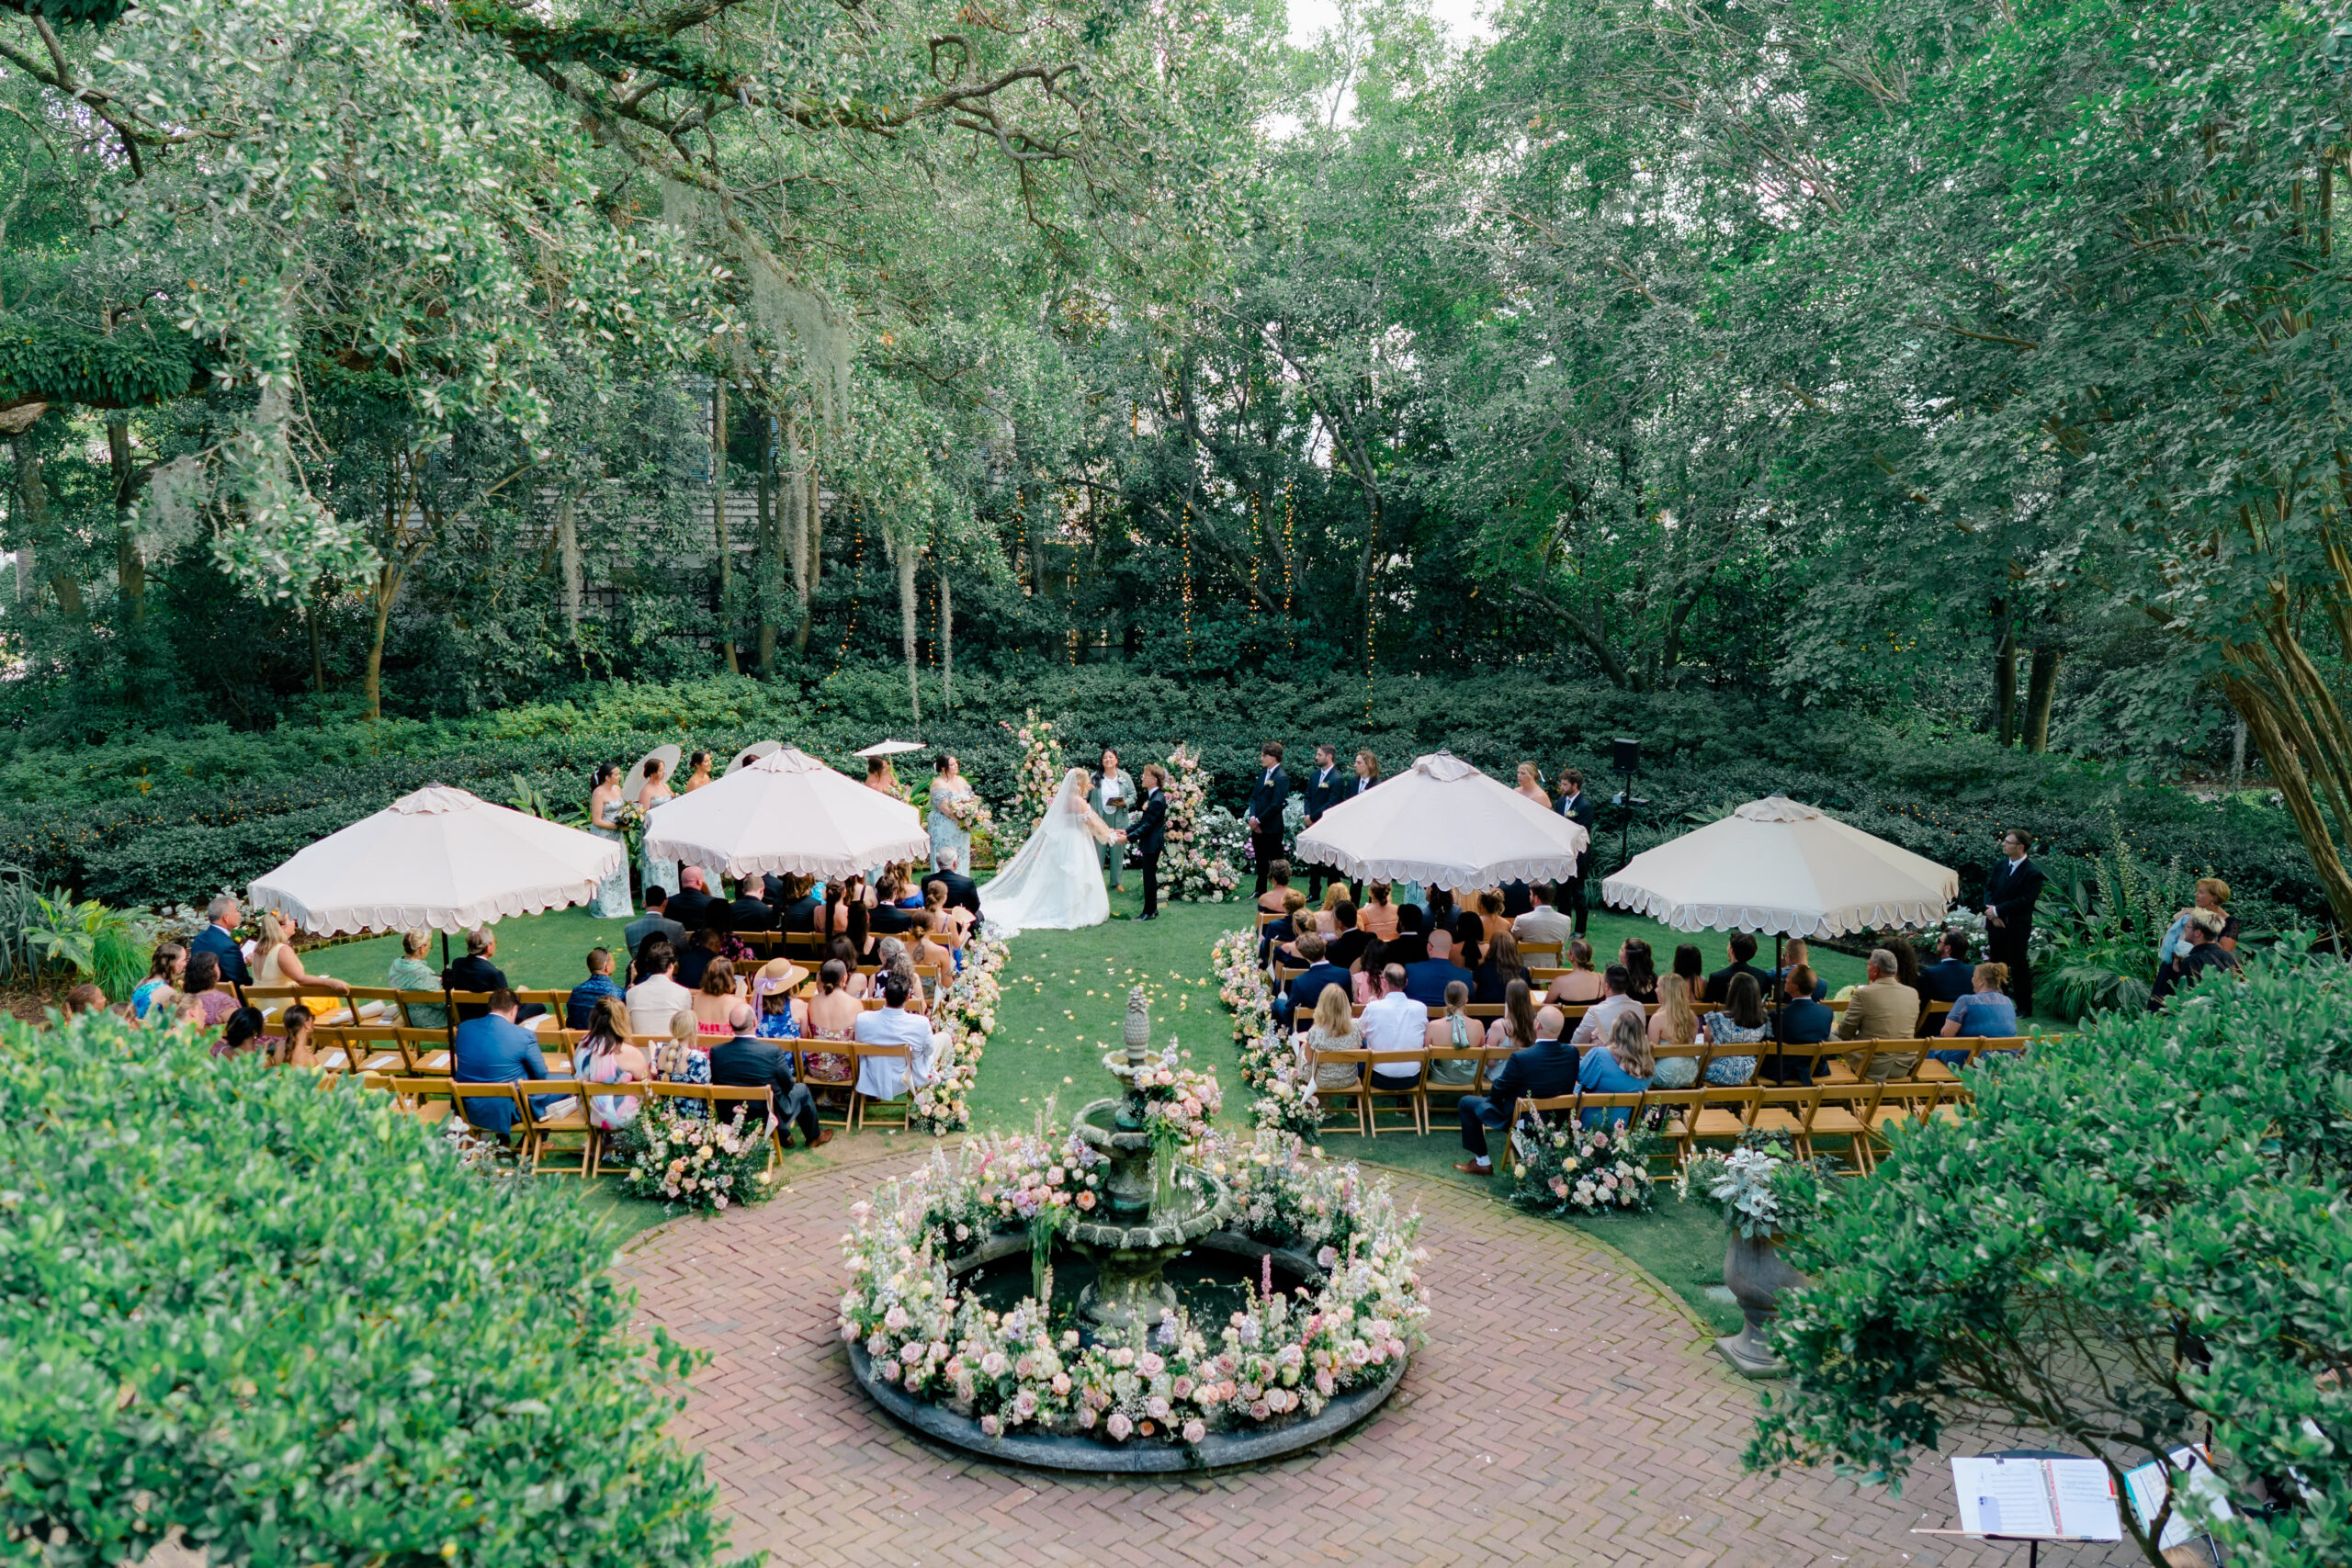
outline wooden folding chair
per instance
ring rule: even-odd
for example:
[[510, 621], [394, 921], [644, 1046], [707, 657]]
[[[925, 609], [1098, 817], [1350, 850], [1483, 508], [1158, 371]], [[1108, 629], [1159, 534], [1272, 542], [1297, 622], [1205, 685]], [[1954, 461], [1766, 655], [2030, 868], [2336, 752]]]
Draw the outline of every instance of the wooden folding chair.
[[826, 946], [821, 933], [813, 931], [804, 932], [783, 932], [783, 945], [787, 954], [821, 953]]
[[[650, 1082], [624, 1081], [611, 1084], [582, 1085], [584, 1091], [594, 1097], [637, 1100], [636, 1115], [643, 1115], [646, 1102], [656, 1096], [659, 1086]], [[590, 1175], [624, 1174], [628, 1168], [625, 1163], [614, 1163], [610, 1157], [616, 1145], [616, 1130], [596, 1128]], [[590, 1121], [594, 1122], [592, 1105]]]
[[558, 989], [518, 989], [515, 994], [520, 1004], [539, 1006], [561, 1022], [565, 1021], [571, 992], [569, 987]]
[[[400, 990], [392, 993], [400, 1010], [400, 1021], [404, 1027], [435, 1029], [441, 1033], [446, 1043], [450, 1025], [446, 991]], [[432, 1024], [418, 1010], [428, 1010], [444, 1020], [443, 1023]]]
[[[1370, 1136], [1369, 1090], [1363, 1082], [1367, 1065], [1374, 1054], [1363, 1049], [1344, 1050], [1332, 1049], [1309, 1052], [1306, 1066], [1322, 1115], [1329, 1116], [1332, 1103], [1344, 1100], [1355, 1106], [1358, 1135]], [[1321, 1083], [1321, 1067], [1345, 1066], [1352, 1067], [1354, 1077], [1347, 1085], [1327, 1088]]]
[[910, 1087], [902, 1096], [886, 1100], [870, 1096], [854, 1086], [863, 1079], [863, 1065], [868, 1059], [895, 1059], [907, 1064], [911, 1077], [911, 1050], [907, 1044], [888, 1044], [850, 1042], [854, 1055], [849, 1127], [854, 1131], [874, 1123], [871, 1109], [877, 1105], [896, 1107], [897, 1115], [885, 1117], [878, 1125], [905, 1127], [910, 1124], [913, 1098]]
[[[362, 1024], [399, 1025], [404, 1022], [400, 1001], [402, 993], [388, 987], [350, 987], [349, 1003], [358, 1022]], [[370, 1017], [366, 1010], [374, 1003], [378, 1010]]]
[[1528, 968], [1528, 978], [1531, 989], [1540, 995], [1553, 980], [1573, 972], [1569, 968], [1559, 966], [1538, 966], [1531, 964]]
[[[1654, 1062], [1660, 1066], [1668, 1060], [1689, 1060], [1692, 1065], [1691, 1075], [1686, 1088], [1704, 1087], [1706, 1066], [1712, 1055], [1712, 1048], [1703, 1043], [1688, 1044], [1658, 1044], [1652, 1047]], [[1657, 1075], [1654, 1066], [1653, 1078]]]
[[[594, 1171], [597, 1132], [590, 1122], [582, 1083], [573, 1077], [519, 1081], [513, 1086], [518, 1111], [517, 1126], [523, 1137], [519, 1157], [535, 1176], [550, 1157], [563, 1158], [567, 1154], [578, 1163], [568, 1168], [584, 1179]], [[579, 1138], [576, 1147], [557, 1149], [555, 1140]], [[534, 1097], [555, 1097], [544, 1109], [533, 1107]]]
[[483, 1130], [466, 1114], [468, 1103], [501, 1101], [516, 1108], [514, 1128], [519, 1131], [523, 1124], [523, 1114], [515, 1100], [514, 1083], [481, 1084], [451, 1080], [433, 1080], [444, 1085], [442, 1091], [448, 1095], [458, 1118], [474, 1130], [477, 1136], [505, 1142], [504, 1136]]
[[1591, 1124], [1595, 1129], [1611, 1127], [1620, 1120], [1613, 1113], [1621, 1109], [1628, 1113], [1627, 1118], [1637, 1125], [1641, 1123], [1649, 1098], [1648, 1090], [1624, 1091], [1581, 1091], [1577, 1094], [1574, 1125], [1579, 1130], [1586, 1130], [1589, 1115], [1598, 1115], [1600, 1119]]
[[408, 1065], [390, 1028], [358, 1027], [313, 1028], [312, 1046], [319, 1066], [333, 1072], [350, 1071], [377, 1074], [405, 1072]]
[[368, 1075], [364, 1081], [371, 1087], [380, 1085], [391, 1095], [395, 1107], [428, 1126], [443, 1123], [456, 1113], [452, 1082], [447, 1077], [422, 1077], [393, 1075]]
[[[451, 1028], [471, 1017], [479, 1016], [487, 1011], [491, 994], [480, 992], [445, 991], [440, 995], [449, 1016]], [[460, 1014], [460, 1008], [473, 1009], [471, 1012]]]
[[1756, 1088], [1747, 1115], [1750, 1129], [1789, 1136], [1799, 1158], [1810, 1158], [1809, 1141], [1813, 1121], [1825, 1090], [1817, 1086], [1789, 1088]]
[[1863, 1151], [1872, 1168], [1892, 1150], [1898, 1134], [1923, 1122], [1934, 1109], [1941, 1089], [1939, 1085], [1907, 1082], [1884, 1084], [1868, 1119], [1870, 1131], [1864, 1141]]
[[735, 937], [751, 949], [755, 955], [764, 960], [775, 957], [783, 947], [783, 933], [773, 931], [738, 931]]
[[1810, 1127], [1810, 1142], [1816, 1150], [1824, 1138], [1844, 1138], [1844, 1156], [1855, 1175], [1867, 1174], [1871, 1167], [1869, 1142], [1872, 1115], [1886, 1089], [1883, 1084], [1865, 1082], [1846, 1086], [1821, 1084], [1819, 1100]]
[[1522, 962], [1533, 966], [1541, 958], [1553, 961], [1547, 967], [1559, 967], [1565, 947], [1558, 941], [1545, 942], [1521, 942], [1518, 944]]
[[1834, 1039], [1821, 1047], [1826, 1055], [1827, 1069], [1821, 1081], [1834, 1085], [1848, 1085], [1869, 1080], [1868, 1069], [1877, 1046], [1876, 1041], [1840, 1042]]
[[1702, 1091], [1702, 1098], [1689, 1118], [1686, 1154], [1702, 1141], [1720, 1141], [1734, 1145], [1747, 1131], [1755, 1097], [1760, 1091], [1749, 1087], [1708, 1087]]
[[[1476, 1044], [1458, 1050], [1450, 1046], [1430, 1048], [1426, 1053], [1422, 1082], [1423, 1128], [1426, 1133], [1433, 1123], [1432, 1097], [1450, 1096], [1454, 1106], [1465, 1096], [1484, 1093], [1490, 1062], [1508, 1058], [1508, 1049], [1493, 1053], [1484, 1046]], [[1439, 1063], [1465, 1062], [1473, 1064], [1469, 1081], [1459, 1083], [1437, 1082], [1432, 1077]]]
[[[1401, 1109], [1408, 1119], [1410, 1131], [1423, 1136], [1430, 1131], [1426, 1096], [1429, 1051], [1423, 1049], [1366, 1051], [1364, 1122], [1368, 1135], [1376, 1137], [1382, 1130], [1380, 1100], [1402, 1100]], [[1393, 1066], [1409, 1063], [1415, 1067], [1410, 1078], [1385, 1077], [1378, 1073], [1381, 1063]]]
[[[857, 1063], [854, 1043], [803, 1037], [795, 1065], [797, 1082], [810, 1089], [820, 1123], [849, 1129], [853, 1124]], [[813, 1059], [821, 1056], [838, 1057], [844, 1065], [835, 1071], [821, 1071]], [[835, 1103], [828, 1105], [824, 1097], [829, 1091], [836, 1094]]]
[[1805, 1087], [1818, 1081], [1820, 1061], [1826, 1055], [1835, 1057], [1841, 1048], [1829, 1044], [1784, 1044], [1759, 1052], [1756, 1081], [1766, 1086]]
[[446, 1077], [451, 1073], [451, 1053], [448, 1030], [430, 1027], [398, 1027], [379, 1032], [379, 1038], [390, 1038], [403, 1058], [405, 1069], [412, 1075], [435, 1075]]
[[1668, 1174], [1678, 1168], [1687, 1157], [1693, 1133], [1693, 1123], [1709, 1090], [1698, 1087], [1678, 1089], [1649, 1089], [1644, 1113], [1663, 1147], [1653, 1154], [1653, 1160], [1662, 1152], [1668, 1162]]
[[1531, 1138], [1547, 1137], [1561, 1124], [1551, 1119], [1557, 1117], [1571, 1123], [1578, 1094], [1572, 1093], [1559, 1097], [1524, 1098], [1516, 1100], [1506, 1126], [1500, 1130], [1504, 1146], [1498, 1153], [1493, 1149], [1491, 1140], [1496, 1134], [1490, 1132], [1490, 1158], [1495, 1173], [1511, 1180], [1508, 1168], [1517, 1162], [1519, 1153], [1515, 1140], [1521, 1128], [1527, 1131]]

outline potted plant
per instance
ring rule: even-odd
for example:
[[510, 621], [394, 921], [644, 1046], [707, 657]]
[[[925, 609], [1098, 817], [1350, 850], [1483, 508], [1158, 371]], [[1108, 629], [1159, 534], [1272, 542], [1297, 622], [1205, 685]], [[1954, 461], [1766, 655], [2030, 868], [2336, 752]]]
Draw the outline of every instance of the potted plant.
[[1781, 1254], [1779, 1241], [1795, 1229], [1801, 1207], [1789, 1179], [1808, 1163], [1797, 1159], [1787, 1139], [1750, 1133], [1728, 1155], [1702, 1154], [1687, 1162], [1676, 1183], [1678, 1198], [1688, 1202], [1694, 1195], [1720, 1206], [1729, 1227], [1723, 1281], [1742, 1311], [1746, 1322], [1739, 1334], [1717, 1338], [1716, 1348], [1730, 1365], [1750, 1378], [1780, 1376], [1787, 1365], [1770, 1347], [1767, 1336], [1781, 1292], [1805, 1280]]

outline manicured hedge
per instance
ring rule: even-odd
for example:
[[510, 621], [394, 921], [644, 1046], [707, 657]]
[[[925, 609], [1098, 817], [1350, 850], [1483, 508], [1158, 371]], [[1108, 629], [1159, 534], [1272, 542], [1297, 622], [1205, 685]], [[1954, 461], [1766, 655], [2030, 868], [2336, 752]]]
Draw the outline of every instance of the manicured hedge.
[[1770, 1396], [1748, 1458], [1756, 1465], [1833, 1462], [1868, 1481], [1897, 1480], [1955, 1429], [2028, 1428], [2127, 1469], [2189, 1441], [2210, 1441], [2237, 1520], [2217, 1529], [2233, 1562], [2305, 1568], [2352, 1562], [2352, 971], [2335, 959], [2262, 957], [2245, 985], [2212, 978], [2161, 1014], [2110, 1013], [2001, 1072], [1973, 1074], [1973, 1111], [1908, 1133], [1869, 1179], [1829, 1179], [1821, 1217], [1802, 1228], [1792, 1258], [1815, 1282], [1783, 1300], [1775, 1340], [1793, 1368], [1786, 1393]]
[[[2000, 749], [1975, 736], [1908, 736], [1850, 720], [1831, 723], [1702, 692], [1639, 694], [1520, 674], [1382, 679], [1372, 691], [1348, 678], [1243, 686], [1088, 665], [1046, 680], [958, 682], [958, 707], [943, 716], [931, 692], [922, 739], [955, 749], [984, 794], [1009, 797], [1018, 757], [1001, 722], [1033, 707], [1055, 722], [1074, 761], [1113, 744], [1133, 763], [1182, 742], [1201, 747], [1222, 804], [1240, 807], [1263, 739], [1283, 739], [1300, 771], [1318, 740], [1374, 750], [1389, 772], [1442, 746], [1506, 776], [1520, 758], [1535, 759], [1548, 776], [1573, 761], [1606, 796], [1610, 739], [1628, 734], [1643, 740], [1646, 768], [1631, 843], [1635, 852], [1724, 807], [1778, 789], [1849, 815], [1862, 826], [1957, 868], [1973, 895], [2002, 829], [2021, 824], [2039, 835], [2046, 860], [2103, 850], [2118, 826], [2143, 857], [2222, 874], [2245, 892], [2325, 919], [2325, 903], [2284, 814], [2246, 804], [2202, 805], [2177, 790], [2134, 787], [2109, 772]], [[0, 761], [0, 859], [119, 902], [179, 901], [258, 874], [316, 837], [436, 779], [504, 799], [511, 775], [524, 773], [559, 799], [583, 798], [589, 768], [669, 741], [726, 754], [752, 739], [783, 738], [854, 769], [854, 749], [909, 728], [903, 682], [892, 674], [852, 668], [809, 685], [722, 678], [678, 686], [593, 685], [566, 702], [526, 705], [464, 720], [356, 724], [241, 735], [217, 726], [179, 734], [133, 734], [93, 748], [18, 749]], [[1616, 863], [1618, 818], [1603, 810], [1601, 864]]]
[[724, 1539], [700, 1461], [661, 1435], [685, 1352], [631, 1332], [633, 1299], [606, 1275], [613, 1246], [572, 1190], [470, 1174], [381, 1097], [247, 1061], [220, 1064], [198, 1046], [88, 1019], [52, 1032], [10, 1023], [0, 1056], [0, 1504], [12, 1558], [91, 1565], [137, 1561], [172, 1528], [215, 1560], [266, 1564], [447, 1562], [571, 1568], [717, 1562]]

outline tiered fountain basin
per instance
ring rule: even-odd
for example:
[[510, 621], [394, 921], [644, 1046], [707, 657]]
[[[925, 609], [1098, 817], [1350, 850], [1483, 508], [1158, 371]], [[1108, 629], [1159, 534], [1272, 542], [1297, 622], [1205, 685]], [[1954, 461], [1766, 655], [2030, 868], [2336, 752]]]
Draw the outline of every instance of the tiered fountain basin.
[[1166, 1109], [1215, 1112], [1215, 1087], [1136, 1048], [1109, 1065], [1130, 1092], [1082, 1107], [1064, 1137], [978, 1138], [857, 1206], [841, 1324], [854, 1375], [883, 1409], [924, 1437], [1000, 1461], [1100, 1473], [1170, 1472], [1261, 1463], [1332, 1440], [1372, 1416], [1396, 1388], [1425, 1315], [1415, 1269], [1418, 1216], [1396, 1214], [1387, 1191], [1276, 1132], [1242, 1145], [1208, 1135], [1174, 1158]]

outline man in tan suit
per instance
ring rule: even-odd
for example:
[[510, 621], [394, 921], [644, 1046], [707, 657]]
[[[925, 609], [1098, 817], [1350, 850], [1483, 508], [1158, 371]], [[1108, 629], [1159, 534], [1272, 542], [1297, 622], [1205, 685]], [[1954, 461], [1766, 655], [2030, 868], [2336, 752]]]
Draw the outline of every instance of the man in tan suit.
[[[1921, 1008], [1918, 993], [1897, 979], [1898, 966], [1894, 953], [1882, 948], [1869, 955], [1867, 982], [1852, 993], [1834, 1030], [1836, 1039], [1889, 1041], [1916, 1038]], [[1866, 1071], [1871, 1081], [1883, 1081], [1909, 1077], [1916, 1066], [1920, 1052], [1891, 1050], [1883, 1045], [1871, 1058]], [[1864, 1071], [1860, 1056], [1848, 1056], [1848, 1066], [1860, 1074]]]

